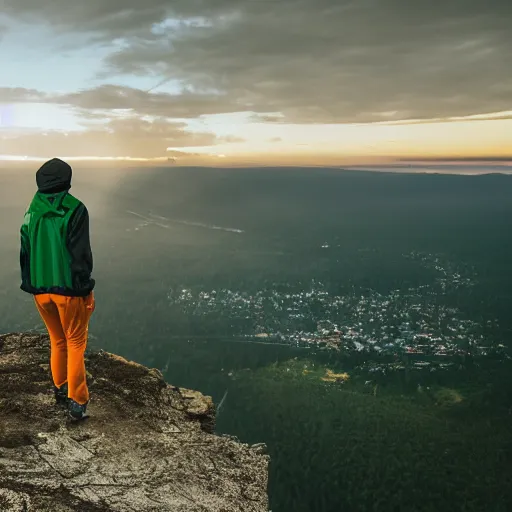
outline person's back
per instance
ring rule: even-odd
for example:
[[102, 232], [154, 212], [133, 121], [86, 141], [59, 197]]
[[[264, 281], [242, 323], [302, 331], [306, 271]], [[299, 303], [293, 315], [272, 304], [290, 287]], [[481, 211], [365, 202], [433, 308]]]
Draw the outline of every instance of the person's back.
[[26, 211], [21, 229], [21, 242], [20, 261], [22, 282], [20, 288], [34, 296], [36, 305], [48, 330], [51, 342], [51, 367], [57, 402], [68, 405], [71, 415], [76, 418], [84, 417], [89, 398], [86, 380], [84, 354], [87, 342], [88, 323], [95, 306], [94, 292], [95, 280], [91, 278], [93, 263], [89, 231], [89, 217], [87, 209], [82, 202], [70, 194], [72, 170], [68, 164], [59, 159], [54, 158], [43, 165], [36, 174], [38, 189]]

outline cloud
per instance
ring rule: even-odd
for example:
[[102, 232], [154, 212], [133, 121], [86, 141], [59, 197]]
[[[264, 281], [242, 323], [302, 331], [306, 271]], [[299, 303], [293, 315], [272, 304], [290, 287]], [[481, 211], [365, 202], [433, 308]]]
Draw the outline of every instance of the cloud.
[[230, 135], [226, 135], [228, 136], [219, 137], [219, 141], [220, 140], [225, 143], [242, 143], [246, 141], [246, 139], [236, 136]]
[[412, 158], [401, 158], [397, 161], [404, 162], [452, 162], [456, 163], [459, 162], [463, 163], [474, 162], [489, 162], [498, 163], [502, 162], [507, 163], [512, 163], [512, 156], [499, 156], [491, 157], [487, 156], [463, 157], [464, 156], [456, 157], [427, 157], [420, 158], [422, 157]]
[[85, 110], [100, 109], [106, 110], [115, 109], [129, 109], [138, 114], [164, 117], [181, 118], [195, 118], [202, 115], [213, 114], [220, 112], [231, 113], [239, 111], [239, 107], [234, 100], [223, 94], [194, 93], [186, 90], [178, 94], [173, 94], [158, 92], [149, 92], [134, 88], [109, 84], [90, 89], [67, 94], [55, 95], [47, 98], [48, 102], [74, 106]]
[[[87, 126], [89, 121], [101, 121], [123, 115], [127, 112], [142, 116], [155, 116], [163, 118], [194, 119], [204, 115], [223, 113], [235, 113], [240, 111], [240, 105], [223, 94], [185, 92], [174, 94], [163, 92], [150, 92], [126, 86], [107, 84], [93, 88], [64, 94], [52, 94], [24, 88], [0, 88], [0, 104], [25, 103], [46, 103], [72, 107], [83, 121], [82, 125]], [[464, 116], [417, 118], [394, 120], [382, 120], [394, 116], [394, 112], [381, 114], [371, 122], [385, 125], [416, 124], [447, 122], [499, 120], [512, 119], [512, 111], [468, 115]], [[255, 114], [249, 117], [252, 122], [263, 123], [286, 123], [290, 120], [280, 114]], [[224, 142], [244, 142], [244, 139], [234, 136], [227, 136]], [[280, 142], [281, 138], [274, 138], [268, 142]]]
[[[150, 93], [142, 90], [124, 86], [112, 85], [103, 85], [95, 88], [64, 94], [51, 94], [23, 88], [0, 88], [0, 104], [25, 103], [47, 103], [72, 107], [81, 119], [84, 126], [94, 126], [95, 122], [125, 116], [127, 112], [134, 115], [173, 119], [191, 119], [221, 111], [231, 113], [237, 112], [239, 108], [230, 100], [221, 95], [184, 92], [180, 94], [158, 93]], [[221, 142], [234, 143], [244, 142], [245, 139], [231, 135], [220, 138]]]
[[406, 125], [440, 123], [459, 122], [484, 121], [497, 120], [508, 120], [512, 119], [512, 111], [502, 111], [502, 112], [479, 114], [464, 116], [445, 117], [424, 119], [414, 119], [403, 121], [390, 121], [378, 122], [374, 124], [387, 125], [401, 125], [408, 124]]
[[[151, 75], [158, 69], [160, 83], [165, 77], [183, 81], [194, 91], [214, 90], [222, 93], [201, 98], [194, 94], [150, 100], [152, 106], [165, 99], [176, 112], [226, 113], [238, 110], [265, 113], [280, 112], [284, 116], [277, 122], [314, 123], [351, 123], [453, 117], [509, 110], [512, 91], [512, 68], [506, 66], [512, 45], [512, 32], [509, 27], [512, 11], [511, 0], [424, 0], [412, 3], [408, 0], [275, 0], [271, 2], [248, 0], [145, 0], [92, 0], [72, 4], [65, 0], [3, 0], [4, 14], [26, 20], [46, 20], [58, 30], [89, 33], [97, 40], [109, 41], [123, 39], [123, 49], [108, 58], [106, 72]], [[92, 101], [92, 96], [107, 98], [111, 91], [105, 89], [73, 98], [81, 102]]]
[[175, 148], [200, 147], [214, 145], [222, 141], [213, 134], [209, 133], [198, 133], [186, 131], [184, 123], [173, 123], [163, 120], [147, 121], [135, 118], [113, 119], [102, 127], [97, 127], [82, 131], [73, 131], [69, 132], [55, 131], [18, 130], [0, 131], [0, 154], [31, 155], [41, 157], [50, 157], [57, 155], [73, 157], [78, 156], [151, 158], [171, 156], [177, 156]]
[[277, 143], [282, 141], [282, 138], [280, 137], [275, 137], [271, 138], [267, 141], [273, 143]]
[[187, 152], [181, 151], [171, 150], [169, 151], [168, 151], [166, 156], [169, 158], [181, 158], [200, 157], [204, 157], [204, 154], [202, 153]]
[[20, 102], [44, 102], [48, 99], [48, 95], [42, 92], [32, 89], [22, 88], [20, 87], [16, 88], [12, 88], [0, 87], [0, 104], [8, 104]]

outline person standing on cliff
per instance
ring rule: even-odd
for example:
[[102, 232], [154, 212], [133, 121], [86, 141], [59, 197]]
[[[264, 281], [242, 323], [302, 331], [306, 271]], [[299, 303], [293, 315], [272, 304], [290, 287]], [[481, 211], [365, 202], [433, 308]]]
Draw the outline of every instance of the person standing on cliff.
[[37, 191], [26, 211], [21, 229], [21, 241], [20, 262], [22, 283], [20, 289], [33, 295], [36, 306], [47, 328], [51, 345], [50, 363], [56, 403], [67, 408], [72, 418], [81, 419], [86, 418], [86, 410], [89, 399], [84, 356], [87, 343], [89, 320], [95, 308], [94, 286], [96, 281], [91, 278], [93, 262], [90, 240], [88, 210], [82, 202], [68, 192], [71, 187], [72, 167], [56, 157], [42, 165], [36, 174]]

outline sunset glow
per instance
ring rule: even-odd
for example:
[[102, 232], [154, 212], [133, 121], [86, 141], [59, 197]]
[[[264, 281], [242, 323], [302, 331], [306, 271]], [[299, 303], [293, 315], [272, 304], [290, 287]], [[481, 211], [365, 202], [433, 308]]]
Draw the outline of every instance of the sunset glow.
[[[105, 162], [137, 162], [160, 165], [324, 165], [329, 166], [382, 165], [407, 159], [470, 159], [512, 161], [512, 113], [509, 102], [512, 74], [503, 64], [511, 34], [500, 23], [508, 4], [502, 3], [503, 13], [496, 6], [474, 5], [464, 13], [464, 23], [451, 24], [453, 13], [448, 6], [417, 16], [398, 3], [369, 1], [373, 7], [325, 1], [322, 10], [312, 1], [301, 4], [303, 13], [289, 8], [291, 0], [275, 1], [272, 15], [256, 2], [225, 3], [215, 8], [206, 2], [194, 3], [195, 7], [171, 6], [163, 0], [134, 8], [127, 19], [115, 17], [123, 3], [112, 1], [100, 19], [95, 0], [79, 10], [58, 0], [48, 5], [32, 0], [20, 4], [7, 0], [0, 21], [0, 58], [4, 64], [0, 81], [0, 161], [41, 161], [55, 156], [76, 161]], [[486, 24], [491, 15], [496, 21], [490, 29]], [[295, 41], [295, 33], [301, 33], [301, 41]], [[65, 8], [65, 17], [55, 16]]]

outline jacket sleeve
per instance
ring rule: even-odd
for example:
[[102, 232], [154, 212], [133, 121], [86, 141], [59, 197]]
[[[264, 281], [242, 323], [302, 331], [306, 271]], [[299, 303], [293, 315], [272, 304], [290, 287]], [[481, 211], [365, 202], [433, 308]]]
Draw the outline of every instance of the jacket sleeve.
[[28, 232], [26, 223], [24, 222], [21, 227], [20, 232], [20, 264], [22, 285], [30, 285], [30, 252]]
[[82, 202], [77, 208], [70, 220], [68, 226], [67, 247], [71, 257], [71, 267], [72, 275], [77, 276], [81, 282], [89, 281], [93, 268], [93, 257], [90, 242], [89, 219], [88, 210]]

